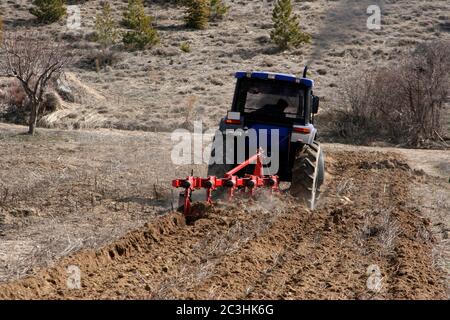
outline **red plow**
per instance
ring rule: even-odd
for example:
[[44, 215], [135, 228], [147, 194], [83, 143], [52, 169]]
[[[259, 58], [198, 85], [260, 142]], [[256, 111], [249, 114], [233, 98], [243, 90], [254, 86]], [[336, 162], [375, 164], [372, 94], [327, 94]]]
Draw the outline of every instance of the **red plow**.
[[[185, 188], [182, 201], [179, 206], [185, 216], [196, 216], [195, 212], [192, 212], [192, 194], [195, 190], [206, 189], [206, 202], [213, 205], [213, 192], [219, 188], [226, 189], [228, 201], [232, 201], [236, 193], [246, 194], [250, 197], [253, 197], [256, 189], [261, 188], [266, 188], [273, 192], [279, 192], [279, 178], [275, 175], [263, 175], [263, 161], [262, 163], [263, 154], [260, 149], [256, 154], [247, 160], [226, 173], [223, 177], [210, 176], [207, 178], [202, 178], [193, 176], [189, 176], [185, 179], [177, 179], [172, 181], [172, 186], [176, 188]], [[256, 161], [255, 168], [253, 174], [246, 174], [243, 178], [235, 175], [240, 171], [251, 164]]]

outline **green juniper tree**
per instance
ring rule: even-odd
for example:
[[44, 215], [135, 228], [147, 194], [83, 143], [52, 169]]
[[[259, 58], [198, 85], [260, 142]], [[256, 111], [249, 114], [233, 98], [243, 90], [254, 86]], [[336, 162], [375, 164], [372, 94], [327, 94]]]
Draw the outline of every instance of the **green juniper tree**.
[[66, 8], [64, 0], [34, 0], [33, 3], [34, 7], [30, 8], [30, 13], [36, 16], [40, 22], [46, 23], [50, 23], [57, 22], [60, 18], [66, 14]]
[[198, 29], [207, 29], [208, 23], [210, 16], [210, 0], [187, 0], [184, 2], [187, 6], [187, 9], [185, 19], [186, 25], [191, 28]]
[[123, 38], [123, 42], [128, 48], [141, 50], [153, 46], [159, 42], [159, 37], [157, 32], [152, 25], [153, 20], [152, 17], [145, 14], [145, 9], [142, 0], [129, 0], [128, 10], [124, 14], [124, 18], [123, 22], [128, 28], [132, 29], [124, 34]]
[[96, 16], [95, 25], [96, 37], [96, 41], [101, 45], [103, 50], [105, 50], [112, 45], [116, 43], [119, 38], [120, 34], [117, 24], [113, 17], [110, 4], [106, 1], [103, 6], [102, 12]]
[[123, 24], [128, 28], [132, 29], [136, 29], [138, 28], [140, 24], [140, 20], [145, 19], [145, 8], [143, 2], [143, 0], [129, 0], [128, 3], [128, 7], [126, 11], [124, 12], [123, 16]]
[[101, 50], [94, 59], [95, 65], [98, 73], [99, 69], [106, 65], [110, 65], [114, 63], [114, 59], [115, 55], [111, 48], [119, 39], [120, 33], [117, 22], [113, 18], [111, 7], [108, 2], [105, 2], [103, 6], [102, 12], [96, 16], [95, 22], [96, 40], [101, 46]]
[[209, 20], [212, 21], [222, 20], [227, 13], [229, 8], [225, 5], [224, 4], [222, 0], [210, 0], [210, 13]]
[[150, 24], [141, 22], [141, 26], [134, 30], [129, 31], [123, 35], [123, 42], [128, 48], [133, 49], [142, 50], [153, 46], [159, 43], [159, 37], [155, 29]]
[[274, 7], [272, 19], [274, 23], [273, 29], [271, 32], [271, 40], [282, 50], [288, 49], [292, 47], [299, 47], [303, 43], [309, 43], [311, 39], [310, 35], [305, 33], [300, 30], [299, 22], [297, 16], [292, 14], [292, 5], [291, 0], [278, 0]]

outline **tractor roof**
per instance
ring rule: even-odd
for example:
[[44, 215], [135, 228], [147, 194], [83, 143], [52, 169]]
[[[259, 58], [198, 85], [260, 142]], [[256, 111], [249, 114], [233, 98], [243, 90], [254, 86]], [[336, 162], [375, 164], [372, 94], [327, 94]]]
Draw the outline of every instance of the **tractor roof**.
[[244, 78], [254, 78], [261, 79], [265, 80], [270, 79], [282, 81], [293, 82], [300, 83], [308, 87], [312, 88], [314, 85], [314, 81], [310, 79], [306, 78], [299, 78], [294, 75], [290, 74], [279, 73], [267, 72], [248, 72], [240, 71], [235, 74], [235, 77], [239, 79]]

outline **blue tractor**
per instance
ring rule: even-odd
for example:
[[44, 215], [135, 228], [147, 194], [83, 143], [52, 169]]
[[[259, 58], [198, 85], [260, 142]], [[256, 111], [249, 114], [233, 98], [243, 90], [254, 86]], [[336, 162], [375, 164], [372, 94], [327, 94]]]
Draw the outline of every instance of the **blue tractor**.
[[[319, 98], [313, 94], [314, 81], [307, 78], [307, 66], [301, 78], [288, 74], [265, 72], [237, 72], [235, 76], [237, 80], [232, 106], [226, 117], [220, 121], [218, 133], [215, 137], [211, 154], [211, 159], [208, 169], [208, 176], [221, 176], [262, 148], [267, 156], [273, 160], [276, 152], [278, 161], [277, 172], [267, 173], [278, 175], [280, 181], [289, 182], [287, 189], [293, 195], [302, 199], [310, 208], [314, 210], [320, 192], [320, 188], [324, 181], [324, 157], [321, 147], [317, 141], [317, 130], [314, 126], [314, 115], [318, 113], [319, 103]], [[243, 177], [254, 169], [250, 165], [237, 174]], [[248, 140], [256, 136], [256, 144]], [[259, 138], [265, 135], [267, 139], [263, 141]], [[236, 147], [243, 144], [244, 140], [244, 148]]]

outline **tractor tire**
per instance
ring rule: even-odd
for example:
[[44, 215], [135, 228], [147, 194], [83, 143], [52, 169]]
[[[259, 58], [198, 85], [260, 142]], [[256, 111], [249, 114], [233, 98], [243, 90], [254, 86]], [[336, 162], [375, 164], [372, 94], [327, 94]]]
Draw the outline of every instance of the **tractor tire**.
[[302, 201], [312, 210], [315, 209], [320, 193], [319, 189], [324, 181], [324, 157], [320, 145], [315, 142], [311, 145], [306, 145], [301, 149], [297, 153], [292, 170], [292, 180], [290, 192], [294, 197], [298, 197]]
[[321, 151], [319, 155], [318, 162], [318, 188], [320, 191], [320, 188], [323, 184], [325, 180], [325, 160], [324, 153]]

